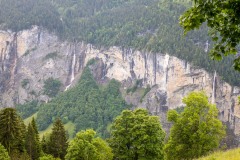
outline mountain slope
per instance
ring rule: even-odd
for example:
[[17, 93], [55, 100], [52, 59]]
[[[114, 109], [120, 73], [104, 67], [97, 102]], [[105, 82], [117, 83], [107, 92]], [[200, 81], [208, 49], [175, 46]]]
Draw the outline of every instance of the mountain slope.
[[19, 31], [23, 29], [29, 29], [33, 25], [37, 25], [46, 28], [50, 31], [55, 33], [64, 40], [68, 40], [76, 42], [84, 42], [93, 44], [96, 46], [103, 46], [105, 47], [116, 46], [157, 53], [166, 53], [188, 61], [194, 65], [203, 68], [212, 73], [216, 70], [223, 79], [232, 85], [240, 85], [240, 74], [233, 69], [232, 65], [233, 57], [226, 58], [220, 62], [211, 61], [205, 51], [209, 51], [212, 45], [207, 35], [207, 28], [203, 27], [198, 31], [191, 32], [187, 37], [182, 37], [183, 33], [181, 28], [178, 23], [178, 18], [186, 9], [190, 2], [186, 1], [144, 0], [85, 0], [79, 1], [71, 0], [67, 1], [57, 0], [27, 0], [23, 1], [11, 0], [0, 0], [1, 11], [0, 12], [0, 28], [5, 29], [11, 29], [14, 31]]

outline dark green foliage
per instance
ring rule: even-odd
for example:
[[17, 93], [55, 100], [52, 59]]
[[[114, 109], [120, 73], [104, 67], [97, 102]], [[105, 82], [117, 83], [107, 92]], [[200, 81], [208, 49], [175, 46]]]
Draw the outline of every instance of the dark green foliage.
[[164, 160], [163, 151], [165, 133], [162, 128], [159, 121], [159, 117], [155, 116], [150, 116], [146, 110], [142, 109], [138, 109], [134, 111], [124, 110], [121, 115], [116, 118], [112, 125], [111, 131], [111, 135], [109, 141], [110, 146], [112, 147], [115, 159], [124, 160], [128, 159], [135, 160], [141, 159], [142, 160]]
[[56, 51], [54, 52], [48, 53], [43, 59], [43, 60], [54, 59], [58, 57], [58, 52]]
[[133, 86], [133, 87], [127, 89], [127, 93], [131, 93], [129, 92], [134, 93], [136, 91], [139, 86], [140, 83], [141, 85], [142, 81], [143, 80], [136, 80], [136, 81]]
[[12, 153], [16, 151], [17, 152], [23, 152], [24, 148], [24, 143], [25, 129], [25, 125], [24, 125], [22, 120], [17, 114], [15, 109], [11, 108], [5, 108], [0, 111], [0, 142], [7, 150], [10, 156], [12, 156]]
[[62, 85], [60, 81], [56, 79], [52, 78], [48, 78], [48, 79], [44, 81], [44, 84], [43, 89], [44, 87], [43, 93], [49, 96], [49, 97], [53, 97], [57, 95], [60, 90], [61, 85]]
[[89, 130], [78, 132], [75, 138], [71, 141], [67, 151], [67, 154], [65, 158], [67, 160], [111, 160], [113, 159], [113, 155], [112, 150], [104, 140], [98, 137], [94, 137], [96, 136], [96, 132], [91, 129], [87, 129]]
[[21, 85], [23, 88], [27, 88], [26, 87], [29, 83], [29, 79], [23, 79], [22, 83], [21, 81]]
[[176, 110], [170, 110], [168, 113], [168, 120], [174, 123], [170, 132], [170, 136], [168, 141], [165, 146], [166, 160], [172, 160], [193, 159], [207, 154], [212, 151], [219, 146], [220, 141], [223, 137], [225, 135], [225, 131], [221, 121], [218, 118], [218, 111], [215, 105], [208, 103], [208, 97], [202, 92], [193, 92], [183, 99], [183, 103], [186, 104], [184, 111], [178, 114]]
[[31, 158], [33, 160], [38, 160], [40, 156], [41, 152], [41, 148], [40, 143], [39, 135], [34, 118], [33, 118], [31, 123], [29, 123], [29, 126], [28, 124], [25, 140], [25, 147], [28, 154]]
[[62, 123], [60, 119], [58, 118], [54, 123], [52, 131], [50, 135], [49, 142], [48, 140], [47, 147], [47, 153], [48, 153], [54, 156], [54, 157], [64, 159], [64, 157], [65, 157], [68, 145], [67, 139], [66, 132]]
[[22, 118], [24, 119], [30, 116], [38, 111], [38, 101], [34, 100], [33, 101], [27, 102], [24, 104], [20, 104], [16, 105], [16, 109]]
[[141, 97], [140, 102], [142, 102], [147, 93], [151, 90], [151, 89], [150, 85], [147, 85], [147, 89], [146, 87], [143, 94]]
[[4, 146], [1, 145], [1, 142], [0, 145], [0, 160], [10, 160], [10, 158], [7, 151], [4, 147]]
[[[229, 56], [225, 58], [220, 62], [215, 62], [209, 59], [209, 56], [203, 50], [206, 41], [210, 39], [207, 35], [207, 29], [206, 25], [198, 30], [200, 31], [191, 32], [185, 37], [183, 37], [183, 31], [179, 24], [179, 16], [188, 8], [185, 6], [190, 6], [189, 1], [182, 1], [182, 4], [175, 1], [159, 0], [85, 0], [78, 1], [74, 0], [65, 1], [61, 0], [25, 0], [21, 2], [18, 0], [0, 0], [1, 11], [0, 12], [0, 28], [19, 30], [26, 28], [30, 28], [33, 24], [45, 27], [49, 30], [57, 33], [59, 37], [74, 41], [82, 41], [93, 44], [97, 46], [120, 46], [124, 48], [131, 48], [156, 53], [167, 53], [192, 63], [193, 65], [205, 68], [209, 72], [217, 71], [220, 76], [225, 80], [233, 85], [240, 85], [240, 76], [232, 67], [235, 56]], [[236, 40], [232, 41], [235, 47], [238, 38], [238, 34], [229, 34], [231, 30], [234, 33], [238, 31], [231, 28], [231, 23], [228, 25], [220, 25], [224, 28], [229, 27], [228, 32], [223, 35], [235, 35]], [[197, 23], [192, 23], [193, 26], [199, 26], [201, 21], [197, 21], [199, 14], [195, 18]], [[214, 0], [213, 3], [224, 3], [229, 0], [222, 1]], [[231, 7], [235, 0], [224, 7]], [[232, 14], [229, 19], [239, 17]], [[222, 16], [223, 11], [217, 10], [220, 14]], [[187, 24], [191, 19], [185, 19]], [[212, 16], [217, 15], [214, 11]], [[223, 22], [228, 21], [227, 17]], [[237, 19], [233, 23], [238, 23]], [[200, 10], [203, 6], [199, 5]], [[219, 53], [215, 54], [217, 58]], [[211, 46], [213, 44], [209, 41]], [[190, 14], [186, 14], [186, 17]]]
[[26, 0], [22, 1], [14, 0], [0, 0], [0, 5], [2, 8], [0, 12], [0, 18], [1, 28], [6, 29], [12, 29], [13, 31], [17, 31], [30, 28], [32, 25], [36, 25], [48, 28], [51, 31], [57, 30], [60, 31], [62, 30], [62, 23], [60, 19], [60, 15], [59, 14], [51, 3], [49, 3], [49, 0]]
[[126, 108], [126, 104], [121, 95], [120, 90], [119, 92], [120, 83], [115, 80], [110, 81], [106, 88], [100, 89], [96, 83], [88, 67], [84, 69], [84, 70], [80, 80], [76, 87], [70, 89], [65, 92], [60, 94], [50, 102], [41, 106], [38, 113], [37, 120], [40, 130], [47, 128], [49, 124], [51, 124], [56, 117], [60, 117], [62, 119], [67, 119], [71, 121], [76, 124], [76, 131], [83, 130], [83, 129], [92, 128], [98, 132], [102, 137], [106, 137], [110, 135], [107, 130], [107, 127], [113, 120], [122, 110]]
[[[216, 42], [213, 49], [210, 53], [212, 58], [218, 60], [223, 58], [223, 56], [227, 56], [233, 54], [238, 54], [237, 47], [238, 43], [239, 45], [240, 39], [240, 30], [239, 26], [240, 22], [239, 13], [239, 8], [240, 4], [239, 0], [212, 0], [210, 1], [194, 0], [194, 5], [181, 16], [180, 20], [180, 24], [183, 26], [185, 33], [191, 30], [199, 28], [205, 21], [210, 29], [211, 27], [210, 34], [212, 39]], [[234, 68], [240, 71], [240, 60], [239, 56], [235, 57], [234, 64]]]

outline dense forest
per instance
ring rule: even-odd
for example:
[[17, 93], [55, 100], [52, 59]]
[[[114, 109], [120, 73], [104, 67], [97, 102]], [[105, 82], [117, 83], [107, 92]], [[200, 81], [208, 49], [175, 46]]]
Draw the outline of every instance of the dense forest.
[[91, 73], [89, 66], [91, 63], [95, 63], [95, 60], [90, 60], [86, 68], [85, 68], [77, 85], [58, 95], [47, 103], [43, 103], [41, 104], [37, 101], [31, 101], [21, 105], [17, 105], [17, 109], [22, 117], [22, 118], [26, 118], [37, 112], [37, 116], [36, 121], [40, 130], [44, 130], [58, 118], [59, 118], [65, 123], [70, 121], [74, 123], [76, 132], [82, 130], [89, 128], [93, 128], [102, 137], [108, 137], [109, 133], [108, 129], [110, 124], [116, 116], [120, 114], [122, 110], [129, 108], [129, 107], [125, 102], [123, 98], [119, 89], [120, 87], [120, 83], [113, 79], [105, 86], [101, 86], [97, 84]]
[[193, 65], [204, 68], [208, 71], [213, 73], [214, 69], [226, 81], [233, 85], [239, 85], [239, 79], [240, 75], [232, 68], [234, 56], [228, 57], [219, 62], [212, 61], [204, 50], [213, 45], [207, 34], [208, 30], [206, 26], [201, 27], [198, 31], [191, 32], [185, 37], [182, 29], [179, 25], [179, 17], [187, 8], [191, 3], [187, 0], [173, 0], [169, 1], [163, 0], [78, 0], [26, 0], [22, 1], [14, 0], [0, 0], [1, 11], [0, 12], [0, 29], [10, 29], [14, 31], [31, 28], [32, 25], [37, 25], [47, 29], [56, 34], [63, 40], [78, 41], [83, 41], [87, 43], [91, 43], [97, 46], [105, 46], [103, 47], [117, 46], [155, 53], [169, 54], [191, 62]]
[[[183, 98], [183, 103], [187, 104], [183, 111], [179, 113], [175, 110], [169, 110], [167, 119], [173, 123], [169, 137], [165, 137], [165, 133], [157, 116], [150, 115], [146, 109], [137, 109], [133, 111], [127, 109], [118, 113], [114, 113], [117, 117], [113, 118], [109, 130], [109, 134], [107, 139], [100, 137], [101, 127], [104, 128], [104, 117], [94, 117], [89, 113], [91, 119], [81, 115], [78, 117], [85, 117], [75, 123], [84, 126], [77, 132], [73, 139], [69, 141], [62, 120], [60, 119], [61, 115], [55, 118], [53, 126], [50, 133], [40, 138], [38, 128], [34, 118], [25, 126], [22, 119], [14, 108], [7, 108], [0, 110], [0, 160], [78, 160], [124, 160], [128, 159], [137, 160], [169, 160], [194, 159], [206, 155], [219, 147], [221, 141], [225, 134], [225, 128], [222, 123], [217, 117], [218, 111], [215, 105], [208, 103], [208, 97], [202, 92], [194, 92]], [[100, 132], [97, 132], [90, 128], [86, 129], [84, 125], [89, 121], [91, 124], [95, 119], [102, 122], [88, 125], [94, 127]], [[78, 109], [81, 111], [89, 111], [83, 107]], [[104, 115], [109, 121], [109, 115]], [[94, 109], [101, 109], [101, 105]], [[93, 106], [89, 108], [94, 110]], [[98, 124], [97, 129], [95, 125]]]

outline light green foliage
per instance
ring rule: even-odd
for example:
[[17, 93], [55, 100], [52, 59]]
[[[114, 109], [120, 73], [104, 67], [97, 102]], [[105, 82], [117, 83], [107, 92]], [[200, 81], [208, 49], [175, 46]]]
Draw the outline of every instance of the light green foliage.
[[88, 129], [88, 130], [77, 133], [76, 137], [71, 141], [67, 151], [67, 154], [65, 158], [67, 160], [112, 160], [113, 158], [112, 150], [104, 140], [98, 137], [95, 137], [96, 133], [94, 130], [90, 129]]
[[116, 118], [112, 125], [111, 132], [111, 136], [109, 140], [109, 143], [113, 150], [114, 155], [116, 159], [123, 160], [128, 159], [155, 160], [159, 160], [164, 159], [163, 154], [163, 149], [164, 143], [165, 133], [162, 128], [159, 121], [159, 117], [155, 116], [150, 116], [146, 110], [142, 109], [138, 109], [134, 111], [124, 110], [121, 115]]
[[47, 155], [47, 154], [39, 158], [39, 160], [61, 160], [59, 158], [55, 158], [51, 155]]
[[0, 111], [0, 142], [7, 150], [10, 156], [11, 156], [11, 153], [15, 150], [17, 150], [17, 152], [23, 152], [24, 148], [24, 142], [25, 130], [25, 126], [22, 120], [17, 114], [15, 109], [11, 108], [6, 108], [1, 110]]
[[61, 85], [62, 85], [60, 81], [56, 79], [52, 78], [48, 78], [48, 79], [44, 81], [44, 87], [43, 85], [44, 91], [42, 92], [50, 97], [53, 97], [57, 95], [60, 90]]
[[[191, 30], [198, 28], [205, 22], [211, 28], [210, 33], [212, 40], [216, 42], [214, 48], [210, 54], [212, 58], [217, 60], [222, 59], [223, 56], [227, 56], [231, 54], [237, 54], [237, 46], [240, 41], [240, 30], [239, 26], [240, 22], [239, 13], [239, 7], [240, 3], [239, 0], [211, 0], [206, 1], [200, 0], [194, 0], [193, 5], [190, 9], [185, 12], [180, 18], [180, 24], [183, 26], [185, 33]], [[234, 61], [234, 68], [240, 71], [240, 59], [238, 56]]]
[[50, 102], [41, 106], [38, 113], [37, 120], [40, 130], [42, 130], [46, 128], [54, 121], [55, 117], [59, 117], [62, 119], [66, 119], [72, 121], [76, 126], [76, 131], [83, 130], [88, 128], [92, 128], [97, 131], [103, 137], [108, 137], [109, 135], [107, 127], [120, 112], [127, 107], [121, 95], [121, 92], [119, 91], [120, 83], [115, 80], [111, 80], [107, 86], [103, 89], [100, 89], [93, 77], [89, 68], [87, 66], [83, 72], [80, 80], [76, 87], [72, 88], [61, 94], [60, 94]]
[[197, 158], [208, 153], [219, 146], [219, 141], [223, 138], [225, 134], [225, 130], [223, 126], [221, 121], [217, 118], [218, 116], [218, 111], [215, 105], [208, 103], [208, 97], [202, 92], [193, 92], [183, 99], [183, 103], [186, 104], [184, 111], [179, 114], [174, 110], [168, 111], [168, 120], [172, 121], [173, 125], [170, 132], [170, 136], [166, 145], [165, 146], [166, 160], [173, 160], [190, 159]]
[[66, 152], [68, 145], [66, 132], [62, 123], [60, 119], [58, 118], [55, 122], [53, 126], [52, 133], [50, 134], [49, 141], [47, 143], [47, 153], [48, 153], [54, 156], [54, 157], [64, 159], [64, 157], [66, 154]]
[[10, 158], [7, 151], [4, 147], [4, 146], [1, 145], [1, 142], [0, 145], [0, 160], [10, 160]]

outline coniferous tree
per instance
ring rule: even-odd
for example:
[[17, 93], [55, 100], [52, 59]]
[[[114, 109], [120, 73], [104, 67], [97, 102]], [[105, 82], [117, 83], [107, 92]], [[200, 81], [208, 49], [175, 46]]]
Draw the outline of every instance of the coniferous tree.
[[44, 153], [48, 153], [48, 149], [47, 151], [48, 146], [47, 141], [45, 136], [43, 135], [41, 143], [41, 148]]
[[25, 127], [22, 120], [17, 114], [15, 109], [11, 108], [6, 108], [0, 111], [0, 142], [7, 150], [10, 156], [13, 151], [16, 152], [23, 152], [24, 148], [23, 149], [24, 139], [24, 134]]
[[49, 154], [54, 155], [52, 156], [57, 157], [63, 159], [64, 159], [68, 145], [66, 132], [64, 128], [63, 124], [59, 118], [55, 121], [55, 122], [53, 126], [52, 133], [50, 134], [50, 138], [48, 144], [48, 150]]
[[26, 144], [25, 145], [27, 152], [31, 158], [33, 160], [39, 159], [41, 151], [41, 149], [39, 139], [38, 131], [36, 127], [35, 121], [33, 118], [32, 121], [28, 126], [26, 137], [26, 142], [25, 142]]

